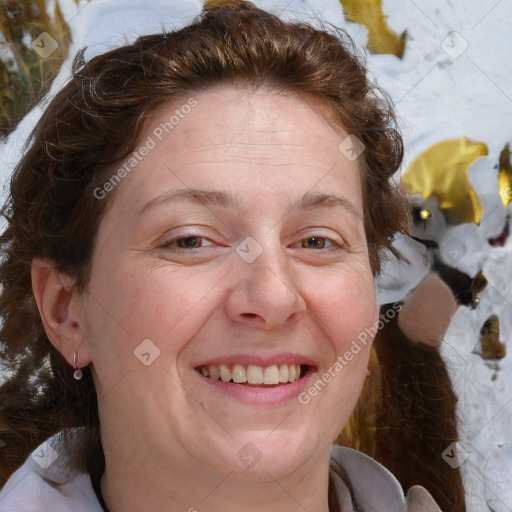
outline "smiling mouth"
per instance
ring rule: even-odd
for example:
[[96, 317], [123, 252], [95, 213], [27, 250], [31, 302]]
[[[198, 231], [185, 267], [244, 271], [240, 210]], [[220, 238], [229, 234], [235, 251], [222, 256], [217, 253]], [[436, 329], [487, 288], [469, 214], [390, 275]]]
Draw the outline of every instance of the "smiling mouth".
[[235, 364], [231, 365], [223, 364], [218, 365], [204, 365], [194, 368], [205, 377], [221, 381], [227, 383], [232, 383], [253, 386], [276, 386], [289, 384], [297, 381], [304, 377], [313, 368], [307, 365], [293, 364], [272, 365], [265, 367], [254, 365], [247, 365]]

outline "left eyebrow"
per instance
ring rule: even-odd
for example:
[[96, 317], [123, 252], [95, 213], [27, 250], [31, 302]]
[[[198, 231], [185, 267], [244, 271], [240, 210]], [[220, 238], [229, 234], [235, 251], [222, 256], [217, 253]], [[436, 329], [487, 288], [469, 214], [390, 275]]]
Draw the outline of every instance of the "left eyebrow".
[[362, 218], [362, 215], [359, 209], [350, 201], [345, 197], [332, 194], [318, 193], [314, 194], [310, 193], [306, 193], [297, 201], [289, 206], [293, 210], [304, 211], [319, 208], [330, 208], [341, 207], [357, 217]]

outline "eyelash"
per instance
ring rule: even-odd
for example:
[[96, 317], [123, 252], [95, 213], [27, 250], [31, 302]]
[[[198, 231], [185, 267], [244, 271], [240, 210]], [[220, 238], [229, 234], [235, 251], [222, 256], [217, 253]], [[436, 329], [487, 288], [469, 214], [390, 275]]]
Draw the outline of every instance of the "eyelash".
[[[189, 238], [194, 238], [199, 239], [210, 240], [205, 237], [200, 236], [192, 234], [188, 234], [190, 235], [186, 235], [174, 238], [166, 242], [159, 247], [162, 248], [168, 248], [172, 246], [175, 242]], [[176, 249], [181, 250], [190, 250], [184, 248], [176, 247]], [[198, 247], [200, 248], [190, 248], [193, 249], [199, 249], [203, 247]]]
[[[174, 238], [164, 243], [159, 247], [166, 249], [172, 247], [172, 244], [184, 239], [191, 238], [207, 240], [211, 242], [208, 238], [193, 234], [186, 234], [181, 236]], [[325, 248], [321, 248], [321, 250], [325, 249], [326, 250], [334, 248], [343, 249], [344, 247], [343, 245], [330, 238], [322, 236], [313, 235], [308, 237], [301, 239], [301, 242], [306, 240], [317, 239], [323, 240], [327, 241], [332, 244], [332, 247]], [[188, 251], [200, 249], [204, 247], [194, 247], [190, 248], [174, 247], [175, 250], [182, 251]]]

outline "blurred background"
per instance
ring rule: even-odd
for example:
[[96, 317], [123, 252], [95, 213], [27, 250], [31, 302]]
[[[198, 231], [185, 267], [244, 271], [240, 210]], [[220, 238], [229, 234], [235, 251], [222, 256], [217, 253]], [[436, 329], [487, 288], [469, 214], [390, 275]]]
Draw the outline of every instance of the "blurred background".
[[[300, 19], [329, 30], [334, 26], [344, 28], [356, 42], [373, 78], [388, 92], [394, 102], [405, 144], [405, 160], [400, 177], [413, 203], [410, 233], [398, 238], [395, 245], [410, 263], [389, 259], [377, 283], [380, 303], [403, 300], [432, 270], [438, 272], [458, 294], [459, 307], [440, 348], [459, 400], [460, 441], [455, 448], [466, 486], [468, 511], [512, 512], [512, 366], [510, 348], [512, 341], [512, 243], [509, 236], [512, 175], [510, 148], [512, 141], [512, 30], [512, 0], [430, 0], [254, 0], [254, 4], [286, 19]], [[202, 0], [56, 0], [0, 1], [0, 176], [3, 198], [10, 174], [23, 153], [27, 137], [54, 93], [69, 79], [72, 61], [79, 52], [84, 60], [134, 40], [140, 35], [178, 28], [190, 22], [203, 8]]]

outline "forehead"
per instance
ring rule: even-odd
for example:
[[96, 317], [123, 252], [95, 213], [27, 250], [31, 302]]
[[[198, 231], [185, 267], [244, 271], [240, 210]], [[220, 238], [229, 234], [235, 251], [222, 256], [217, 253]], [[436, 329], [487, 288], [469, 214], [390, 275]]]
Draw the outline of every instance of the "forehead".
[[309, 97], [279, 93], [263, 89], [251, 91], [245, 88], [225, 85], [191, 94], [164, 104], [152, 113], [139, 139], [138, 148], [151, 147], [140, 160], [126, 159], [134, 165], [115, 194], [130, 197], [130, 203], [134, 206], [148, 201], [166, 189], [207, 186], [211, 188], [225, 188], [254, 195], [260, 192], [269, 196], [277, 192], [292, 197], [319, 186], [322, 192], [339, 192], [354, 196], [352, 200], [360, 208], [360, 182], [358, 161], [349, 161], [339, 150], [340, 143], [348, 136], [345, 131], [331, 122], [329, 109], [319, 100]]
[[[267, 149], [272, 149], [282, 143], [300, 145], [307, 148], [337, 146], [336, 142], [346, 132], [341, 128], [334, 125], [332, 112], [324, 103], [314, 97], [286, 92], [279, 92], [263, 88], [252, 90], [240, 85], [218, 85], [213, 88], [202, 91], [194, 96], [198, 105], [181, 123], [179, 136], [199, 132], [212, 139], [218, 144], [223, 143], [269, 144]], [[154, 123], [165, 121], [167, 109], [179, 109], [187, 98], [165, 105], [154, 114]]]

